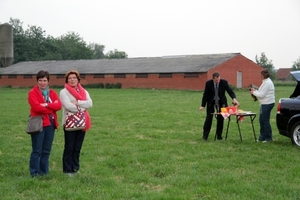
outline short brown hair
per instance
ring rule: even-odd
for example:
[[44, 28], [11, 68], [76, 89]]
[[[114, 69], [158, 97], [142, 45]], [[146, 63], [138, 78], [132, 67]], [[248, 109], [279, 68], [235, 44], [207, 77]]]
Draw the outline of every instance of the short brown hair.
[[265, 69], [261, 71], [261, 74], [264, 78], [265, 79], [270, 77], [270, 74], [268, 70], [266, 69]]
[[40, 78], [42, 78], [46, 77], [49, 82], [50, 76], [50, 75], [48, 71], [41, 70], [37, 73], [36, 78], [37, 82]]
[[68, 79], [69, 75], [74, 74], [75, 74], [78, 80], [78, 84], [80, 81], [80, 75], [78, 71], [76, 70], [72, 70], [68, 71], [65, 75], [65, 83], [68, 83]]

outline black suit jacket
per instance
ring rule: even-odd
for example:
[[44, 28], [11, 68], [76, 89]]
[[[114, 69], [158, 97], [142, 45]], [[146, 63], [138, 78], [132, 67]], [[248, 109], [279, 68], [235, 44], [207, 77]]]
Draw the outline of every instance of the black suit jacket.
[[[220, 98], [219, 104], [220, 106], [224, 106], [226, 107], [228, 106], [226, 97], [225, 92], [226, 91], [231, 98], [236, 98], [236, 96], [232, 89], [230, 87], [227, 81], [223, 79], [220, 79], [218, 92], [219, 100]], [[207, 105], [210, 105], [214, 103], [215, 90], [214, 87], [214, 82], [211, 78], [211, 80], [208, 80], [205, 85], [205, 89], [203, 94], [201, 106], [204, 107]]]

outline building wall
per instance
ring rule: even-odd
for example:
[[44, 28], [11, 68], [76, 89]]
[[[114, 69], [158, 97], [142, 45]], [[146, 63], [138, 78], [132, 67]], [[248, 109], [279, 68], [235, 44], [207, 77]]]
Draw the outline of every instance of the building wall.
[[261, 85], [262, 81], [260, 77], [260, 72], [264, 69], [252, 61], [248, 59], [242, 55], [238, 55], [233, 58], [225, 62], [211, 70], [206, 74], [210, 77], [212, 77], [213, 72], [218, 71], [220, 74], [221, 78], [226, 79], [229, 83], [230, 84], [236, 87], [237, 85], [237, 71], [242, 72], [242, 88], [246, 88], [253, 84], [257, 86]]
[[[147, 88], [168, 89], [191, 90], [203, 90], [206, 79], [206, 73], [198, 74], [198, 77], [193, 77], [185, 78], [183, 74], [172, 74], [172, 77], [165, 77], [163, 78], [159, 77], [159, 74], [148, 74], [148, 78], [136, 78], [134, 74], [126, 74], [126, 78], [114, 78], [113, 74], [104, 75], [106, 76], [103, 78], [94, 78], [94, 75], [85, 75], [81, 79], [81, 84], [85, 85], [87, 84], [91, 84], [104, 83], [102, 84], [111, 83], [121, 83], [123, 88]], [[19, 75], [13, 77], [9, 77], [6, 75], [2, 75], [0, 79], [0, 86], [25, 87], [33, 86], [37, 84], [36, 78], [35, 74], [31, 77]], [[50, 85], [63, 86], [65, 79], [62, 77], [55, 75], [50, 75]]]
[[[237, 87], [237, 73], [238, 71], [242, 72], [242, 87], [246, 88], [250, 86], [250, 84], [254, 84], [258, 86], [261, 84], [260, 73], [263, 68], [262, 68], [252, 61], [241, 55], [234, 56], [235, 57], [204, 73], [195, 73], [198, 77], [185, 77], [185, 73], [177, 73], [171, 74], [171, 77], [160, 77], [160, 74], [148, 74], [148, 78], [136, 78], [136, 74], [126, 74], [124, 78], [116, 78], [114, 74], [107, 74], [102, 78], [96, 77], [92, 74], [83, 75], [81, 79], [81, 84], [86, 85], [86, 84], [109, 83], [121, 83], [123, 88], [147, 88], [168, 89], [191, 90], [204, 90], [205, 84], [206, 81], [212, 78], [212, 73], [217, 71], [221, 74], [221, 78], [228, 80], [229, 84]], [[36, 79], [35, 75], [0, 75], [0, 86], [25, 87], [36, 85]], [[65, 80], [63, 75], [50, 75], [50, 85], [63, 86]]]

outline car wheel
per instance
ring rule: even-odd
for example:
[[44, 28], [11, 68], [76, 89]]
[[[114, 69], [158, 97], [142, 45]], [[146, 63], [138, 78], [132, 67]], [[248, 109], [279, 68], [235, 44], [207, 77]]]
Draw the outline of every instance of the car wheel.
[[293, 126], [291, 130], [291, 139], [292, 143], [298, 146], [300, 146], [300, 122], [296, 122]]

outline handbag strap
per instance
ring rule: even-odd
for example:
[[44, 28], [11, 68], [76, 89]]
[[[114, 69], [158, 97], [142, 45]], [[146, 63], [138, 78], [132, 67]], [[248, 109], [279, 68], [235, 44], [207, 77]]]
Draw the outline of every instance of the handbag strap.
[[[45, 115], [41, 115], [42, 119], [44, 116]], [[31, 114], [29, 114], [29, 117], [31, 117]]]

